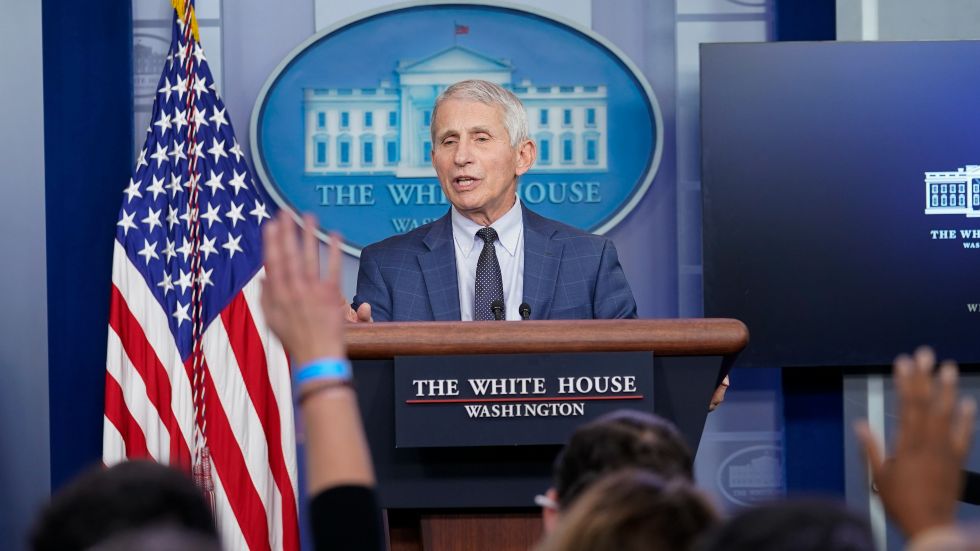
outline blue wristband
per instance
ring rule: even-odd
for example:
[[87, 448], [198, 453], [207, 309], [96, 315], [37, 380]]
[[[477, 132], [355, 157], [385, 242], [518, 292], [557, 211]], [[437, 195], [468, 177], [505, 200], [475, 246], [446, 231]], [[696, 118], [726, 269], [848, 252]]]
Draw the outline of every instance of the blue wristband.
[[327, 379], [334, 379], [351, 380], [351, 370], [350, 363], [345, 359], [325, 357], [314, 360], [300, 367], [295, 374], [295, 384], [298, 386], [309, 381]]

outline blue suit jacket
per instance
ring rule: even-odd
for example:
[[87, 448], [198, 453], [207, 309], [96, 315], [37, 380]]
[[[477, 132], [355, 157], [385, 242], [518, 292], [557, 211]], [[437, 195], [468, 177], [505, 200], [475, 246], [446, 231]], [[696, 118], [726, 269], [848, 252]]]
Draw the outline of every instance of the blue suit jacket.
[[[610, 240], [540, 216], [522, 206], [524, 226], [524, 258], [523, 299], [530, 307], [532, 319], [604, 319], [636, 317], [636, 305], [613, 244]], [[457, 274], [451, 218], [448, 213], [441, 218], [407, 233], [392, 237], [362, 249], [354, 306], [370, 303], [374, 321], [457, 321], [461, 318], [457, 282]]]

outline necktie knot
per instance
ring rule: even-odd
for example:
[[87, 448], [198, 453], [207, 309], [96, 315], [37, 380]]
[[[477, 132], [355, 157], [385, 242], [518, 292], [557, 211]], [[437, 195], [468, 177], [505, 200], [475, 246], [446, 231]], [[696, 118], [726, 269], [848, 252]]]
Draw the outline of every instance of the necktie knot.
[[477, 236], [483, 240], [485, 244], [491, 245], [498, 239], [498, 235], [495, 229], [491, 227], [484, 227], [476, 232]]

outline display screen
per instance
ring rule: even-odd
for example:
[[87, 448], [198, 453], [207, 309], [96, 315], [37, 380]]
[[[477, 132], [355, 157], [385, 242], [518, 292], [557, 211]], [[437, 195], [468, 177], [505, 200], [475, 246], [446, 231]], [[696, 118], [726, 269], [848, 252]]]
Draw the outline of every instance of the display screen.
[[980, 363], [980, 41], [898, 43], [784, 43], [703, 45], [701, 51], [701, 99], [704, 283], [705, 317], [737, 317], [749, 327], [751, 341], [736, 365], [744, 366], [888, 365], [898, 352], [909, 352], [921, 343], [934, 346], [941, 357]]

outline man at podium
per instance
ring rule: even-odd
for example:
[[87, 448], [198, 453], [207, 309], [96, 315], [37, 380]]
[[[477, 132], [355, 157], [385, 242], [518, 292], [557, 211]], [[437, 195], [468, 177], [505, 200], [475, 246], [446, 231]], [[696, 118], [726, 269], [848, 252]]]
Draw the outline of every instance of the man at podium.
[[612, 241], [535, 214], [517, 199], [517, 180], [533, 166], [537, 155], [535, 142], [529, 138], [527, 113], [516, 95], [491, 82], [470, 79], [450, 86], [436, 100], [431, 120], [432, 162], [443, 191], [452, 206], [447, 214], [434, 222], [366, 247], [362, 252], [356, 292], [348, 317], [352, 321], [424, 321], [636, 318], [635, 302]]

